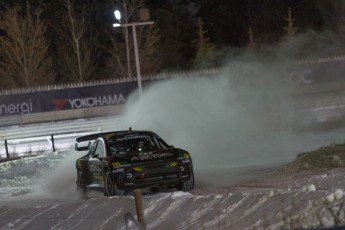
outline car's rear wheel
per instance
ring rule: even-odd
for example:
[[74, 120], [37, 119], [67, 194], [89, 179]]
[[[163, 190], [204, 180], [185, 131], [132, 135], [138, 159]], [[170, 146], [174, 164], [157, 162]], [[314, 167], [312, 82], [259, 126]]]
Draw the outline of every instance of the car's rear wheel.
[[191, 172], [190, 179], [182, 183], [177, 185], [176, 188], [177, 190], [185, 192], [192, 191], [194, 187], [194, 174], [192, 173]]
[[116, 185], [112, 176], [108, 171], [106, 174], [104, 185], [104, 194], [107, 196], [123, 196], [125, 195], [125, 191], [121, 189], [119, 189]]
[[87, 192], [86, 191], [86, 185], [84, 177], [81, 171], [79, 169], [77, 172], [77, 191]]

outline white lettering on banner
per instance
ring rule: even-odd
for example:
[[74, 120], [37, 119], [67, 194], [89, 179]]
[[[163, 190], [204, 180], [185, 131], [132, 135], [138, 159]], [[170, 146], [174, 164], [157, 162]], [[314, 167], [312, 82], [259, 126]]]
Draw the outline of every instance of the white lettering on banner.
[[29, 113], [33, 111], [32, 104], [32, 103], [31, 98], [28, 102], [24, 102], [15, 104], [1, 104], [0, 107], [0, 115], [15, 114], [31, 114]]
[[69, 99], [69, 103], [70, 103], [72, 109], [86, 108], [91, 107], [103, 106], [108, 105], [113, 105], [123, 103], [125, 103], [125, 100], [122, 94], [114, 94], [116, 95], [111, 95], [95, 97], [79, 98]]
[[313, 83], [313, 81], [311, 77], [311, 70], [306, 70], [302, 72], [293, 72], [287, 73], [284, 77], [285, 83], [293, 85], [311, 84]]

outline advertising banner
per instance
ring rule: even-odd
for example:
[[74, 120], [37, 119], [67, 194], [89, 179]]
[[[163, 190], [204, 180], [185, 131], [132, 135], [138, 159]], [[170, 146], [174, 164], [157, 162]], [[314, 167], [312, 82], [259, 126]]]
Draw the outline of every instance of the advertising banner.
[[137, 89], [137, 82], [128, 82], [124, 83], [120, 83], [107, 85], [83, 87], [81, 88], [72, 88], [57, 90], [35, 92], [20, 94], [6, 95], [0, 96], [0, 116], [5, 116], [23, 114], [27, 114], [44, 112], [77, 109], [122, 104], [126, 103], [128, 96]]
[[328, 83], [338, 81], [345, 81], [345, 65], [344, 61], [334, 61], [330, 62], [307, 64], [301, 64], [290, 66], [290, 68], [287, 68], [285, 72], [282, 76], [283, 83], [290, 85], [304, 85], [317, 84]]

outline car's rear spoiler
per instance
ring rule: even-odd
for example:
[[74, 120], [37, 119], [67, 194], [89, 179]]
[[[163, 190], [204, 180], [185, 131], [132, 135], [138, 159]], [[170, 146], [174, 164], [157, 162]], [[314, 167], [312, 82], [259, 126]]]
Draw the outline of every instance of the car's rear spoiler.
[[[100, 137], [103, 137], [108, 134], [115, 133], [113, 132], [106, 132], [104, 133], [100, 133], [87, 135], [76, 138], [75, 146], [75, 150], [78, 151], [85, 151], [89, 150], [90, 144], [90, 141], [94, 140]], [[89, 142], [86, 146], [85, 144], [80, 146], [79, 144], [83, 142], [87, 142], [87, 141]]]
[[[75, 146], [75, 150], [78, 151], [85, 151], [89, 150], [90, 146], [90, 141], [95, 140], [100, 137], [102, 137], [106, 138], [106, 136], [110, 134], [121, 133], [121, 132], [125, 133], [132, 132], [132, 130], [130, 126], [129, 131], [115, 131], [99, 133], [87, 135], [76, 138]], [[79, 143], [86, 142], [88, 141], [89, 143], [86, 145], [80, 145], [79, 147]]]

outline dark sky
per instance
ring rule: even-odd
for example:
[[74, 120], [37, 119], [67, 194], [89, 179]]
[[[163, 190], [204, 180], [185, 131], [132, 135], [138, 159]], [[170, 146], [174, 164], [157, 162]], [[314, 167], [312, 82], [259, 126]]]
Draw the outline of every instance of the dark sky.
[[[276, 40], [285, 35], [283, 27], [288, 23], [284, 19], [288, 13], [288, 8], [291, 7], [292, 11], [292, 15], [295, 20], [295, 24], [298, 28], [297, 32], [304, 32], [308, 30], [314, 30], [318, 31], [327, 30], [337, 30], [344, 20], [343, 15], [345, 0], [144, 0], [145, 4], [150, 10], [154, 20], [158, 21], [163, 20], [166, 15], [158, 14], [155, 12], [165, 10], [175, 15], [175, 20], [179, 20], [183, 21], [179, 25], [184, 25], [188, 26], [188, 20], [191, 19], [195, 22], [197, 17], [201, 17], [208, 34], [212, 41], [218, 44], [241, 46], [247, 42], [248, 38], [247, 33], [250, 25], [253, 29], [256, 39], [269, 42], [272, 40]], [[108, 8], [110, 0], [74, 0], [83, 4], [87, 1], [95, 6], [99, 14], [107, 17], [113, 17], [112, 10]], [[41, 1], [45, 4], [55, 4], [57, 0], [28, 0], [32, 4], [36, 4]], [[4, 6], [15, 3], [12, 0], [0, 0], [0, 5]], [[17, 1], [21, 4], [26, 1]]]
[[284, 19], [288, 14], [288, 8], [291, 7], [292, 15], [295, 20], [295, 24], [298, 28], [297, 32], [304, 32], [308, 30], [314, 30], [318, 31], [325, 30], [335, 30], [339, 26], [343, 9], [344, 1], [340, 0], [331, 1], [327, 0], [250, 0], [200, 0], [190, 1], [172, 0], [168, 1], [154, 0], [147, 0], [146, 3], [153, 11], [161, 8], [168, 7], [181, 9], [183, 5], [195, 9], [196, 14], [190, 15], [193, 17], [201, 17], [207, 30], [209, 31], [208, 35], [216, 43], [241, 46], [242, 44], [247, 42], [248, 37], [247, 32], [251, 25], [257, 39], [260, 39], [269, 41], [278, 39], [285, 34], [283, 27], [288, 24]]

